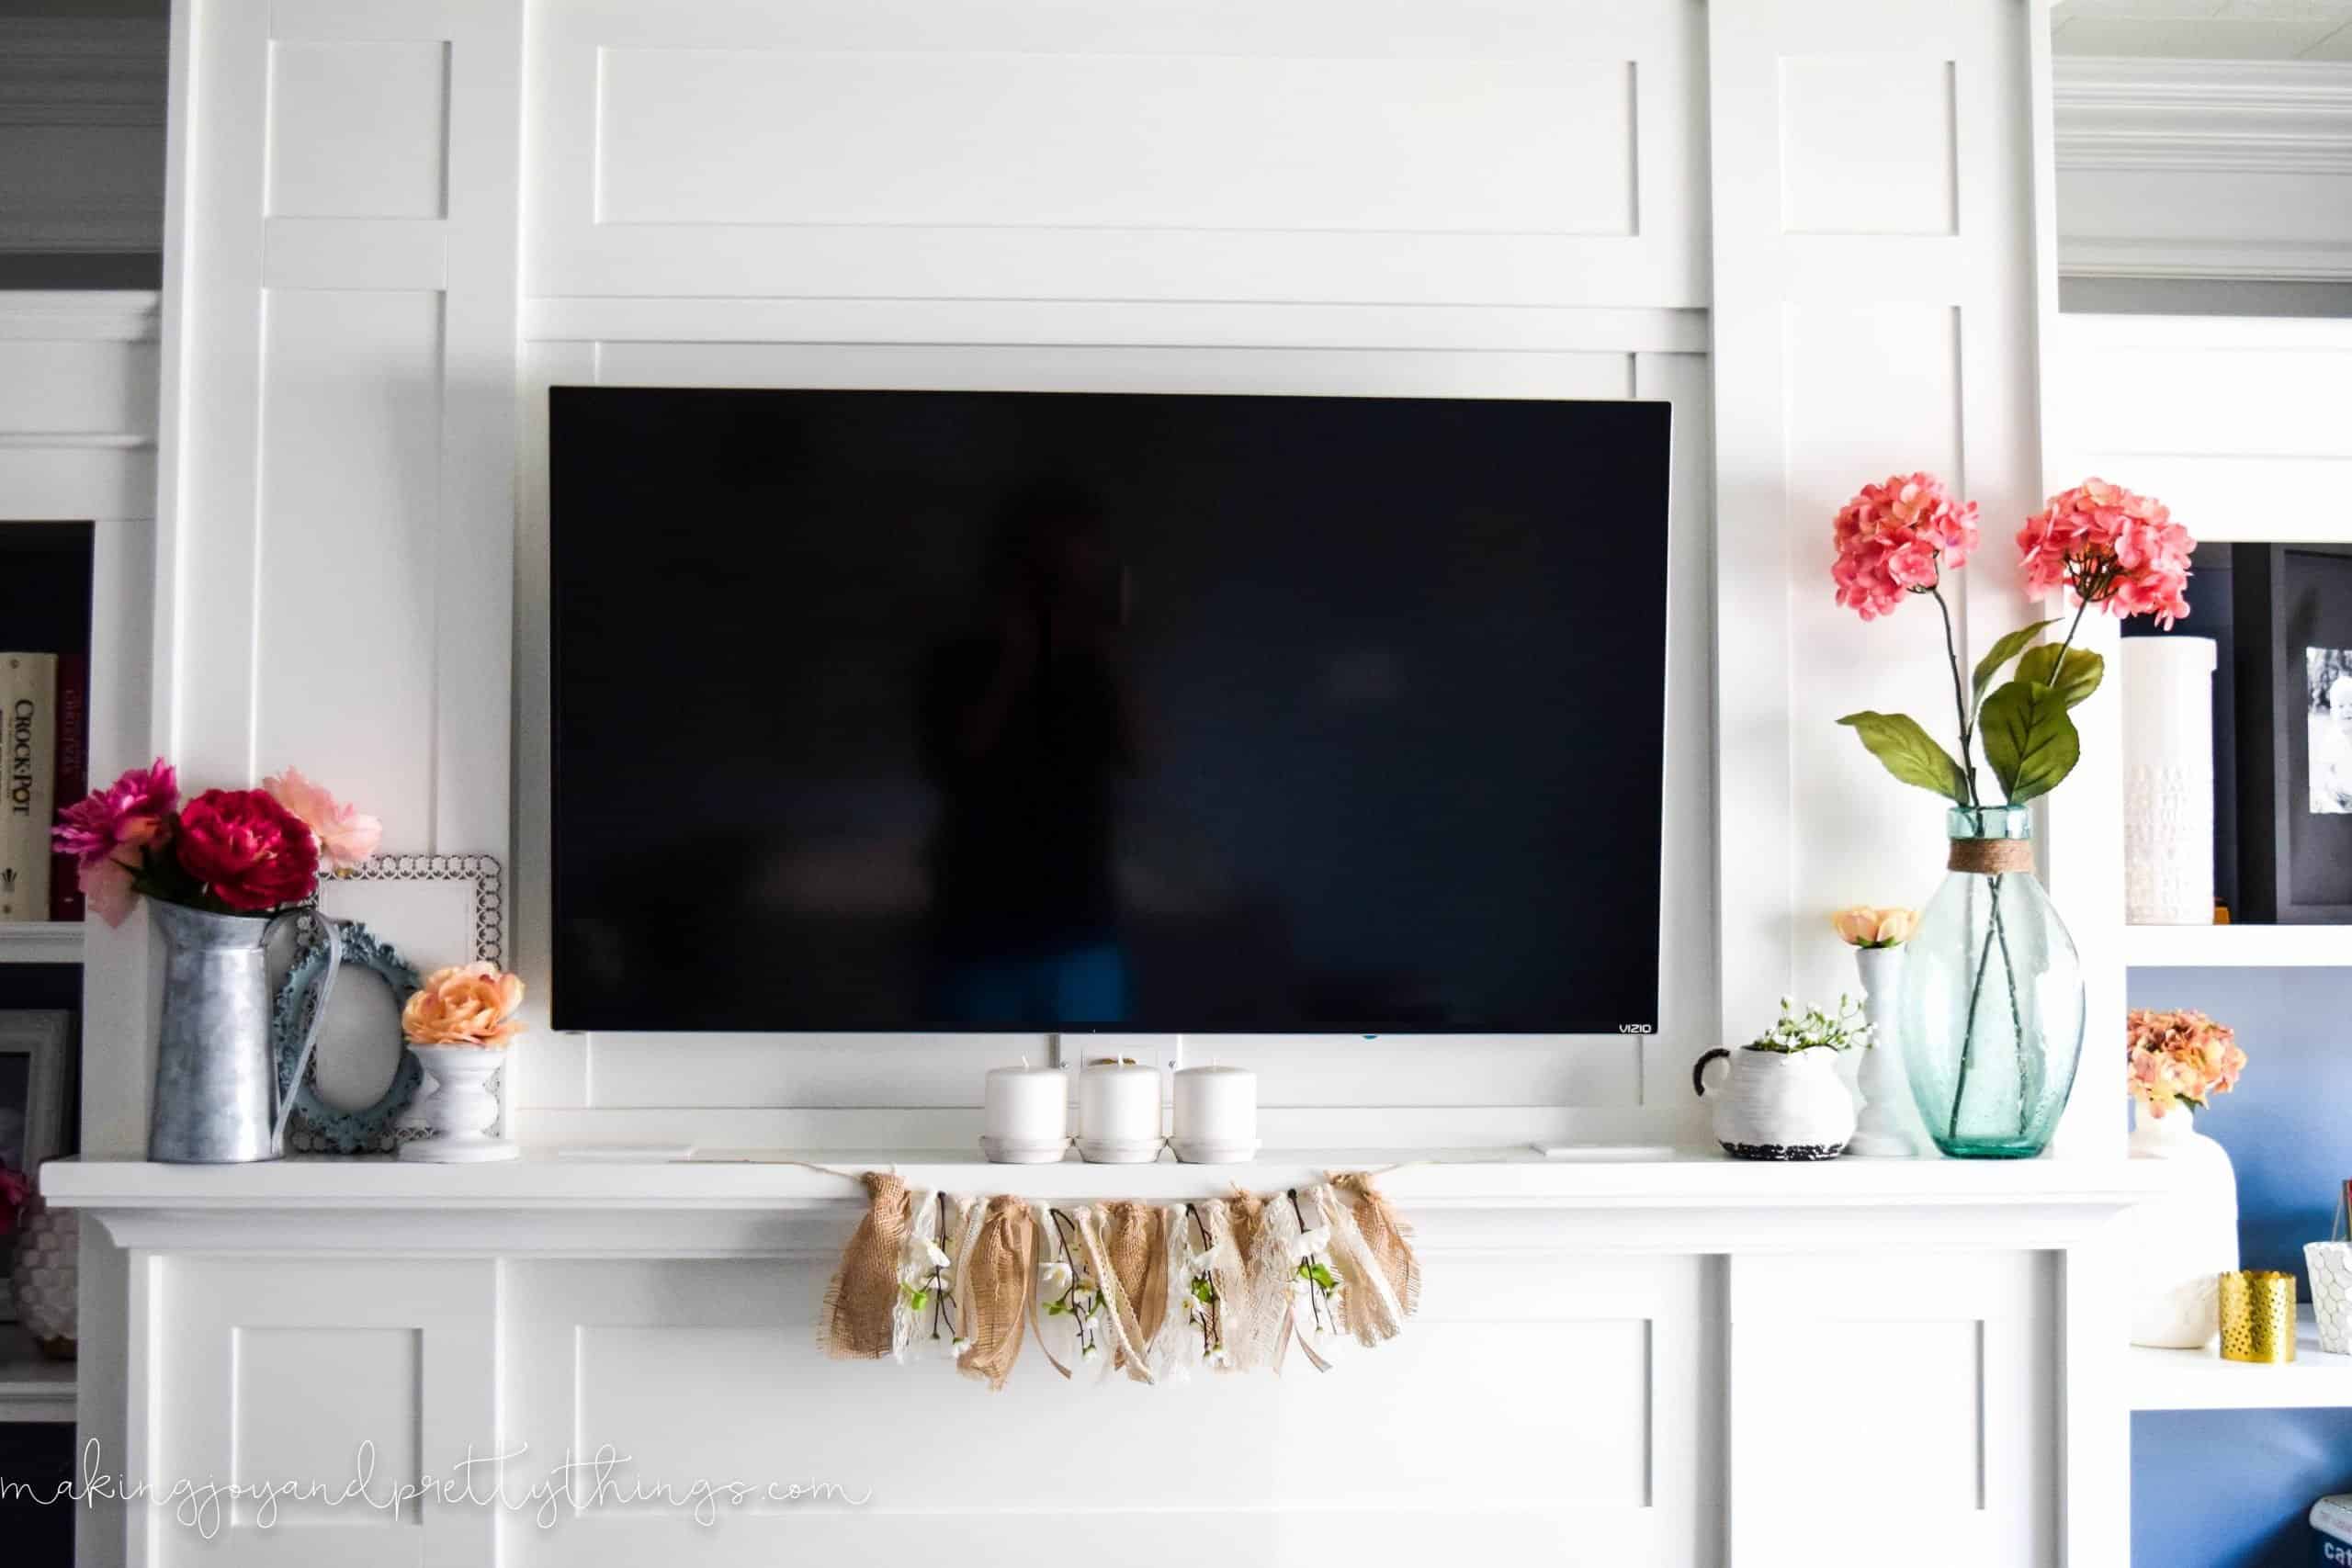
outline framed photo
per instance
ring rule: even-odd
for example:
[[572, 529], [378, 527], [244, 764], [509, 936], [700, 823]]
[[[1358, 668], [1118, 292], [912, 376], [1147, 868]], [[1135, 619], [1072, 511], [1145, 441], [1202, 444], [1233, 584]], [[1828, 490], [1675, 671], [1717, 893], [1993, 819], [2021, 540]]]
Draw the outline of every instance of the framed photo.
[[2278, 923], [2352, 923], [2352, 545], [2239, 545], [2233, 572], [2237, 638], [2234, 682], [2245, 744], [2241, 748], [2240, 835], [2241, 897], [2247, 920]]
[[[62, 1010], [0, 1010], [0, 1165], [31, 1174], [44, 1162], [65, 1154], [69, 1146], [69, 1117], [74, 1061], [74, 1014]], [[12, 1244], [0, 1243], [0, 1322], [15, 1322], [17, 1315], [6, 1280], [6, 1254]]]

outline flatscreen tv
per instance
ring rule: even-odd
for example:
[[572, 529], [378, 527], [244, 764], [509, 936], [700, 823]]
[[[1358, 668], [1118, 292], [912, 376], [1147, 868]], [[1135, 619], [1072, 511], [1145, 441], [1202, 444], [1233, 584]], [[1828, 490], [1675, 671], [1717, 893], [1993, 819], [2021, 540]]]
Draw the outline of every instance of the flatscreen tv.
[[1657, 1023], [1670, 411], [1657, 401], [557, 387], [550, 392], [553, 1024], [563, 1030], [1642, 1032]]

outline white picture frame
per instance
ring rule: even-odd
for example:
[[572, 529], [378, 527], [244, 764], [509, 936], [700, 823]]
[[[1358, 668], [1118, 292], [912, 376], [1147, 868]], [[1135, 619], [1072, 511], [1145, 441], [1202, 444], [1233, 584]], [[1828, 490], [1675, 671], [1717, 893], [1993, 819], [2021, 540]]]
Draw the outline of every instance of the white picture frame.
[[[0, 1162], [34, 1176], [42, 1163], [64, 1155], [69, 1144], [68, 1116], [75, 1063], [74, 1012], [59, 1010], [0, 1010]], [[5, 1266], [15, 1244], [0, 1242], [0, 1324], [18, 1321]], [[21, 1106], [14, 1090], [21, 1062], [24, 1086]]]

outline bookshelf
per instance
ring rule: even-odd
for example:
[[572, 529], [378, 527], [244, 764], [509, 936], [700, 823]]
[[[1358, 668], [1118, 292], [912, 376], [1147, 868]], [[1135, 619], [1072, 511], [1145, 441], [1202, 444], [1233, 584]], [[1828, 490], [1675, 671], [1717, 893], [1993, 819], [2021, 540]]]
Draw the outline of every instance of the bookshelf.
[[2131, 1348], [2123, 1374], [2135, 1410], [2352, 1408], [2352, 1357], [2328, 1354], [2320, 1349], [2312, 1308], [2307, 1303], [2301, 1308], [2297, 1360], [2284, 1365], [2243, 1364], [2221, 1360], [2217, 1349], [2187, 1350]]
[[44, 921], [0, 924], [0, 964], [78, 964], [83, 954], [84, 927], [82, 922]]
[[2129, 967], [2312, 967], [2352, 966], [2352, 927], [2320, 925], [2222, 925], [2214, 926], [2127, 926], [2122, 953]]
[[75, 1420], [76, 1363], [40, 1358], [16, 1325], [0, 1325], [0, 1423], [72, 1423]]

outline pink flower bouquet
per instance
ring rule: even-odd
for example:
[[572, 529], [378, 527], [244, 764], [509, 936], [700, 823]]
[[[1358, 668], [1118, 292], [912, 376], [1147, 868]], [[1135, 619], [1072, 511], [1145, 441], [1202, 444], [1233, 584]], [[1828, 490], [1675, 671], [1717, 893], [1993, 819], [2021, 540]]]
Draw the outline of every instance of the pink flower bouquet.
[[2230, 1030], [2199, 1011], [2133, 1010], [2127, 1016], [2127, 1050], [2130, 1093], [2147, 1107], [2150, 1115], [2161, 1119], [2176, 1105], [2201, 1111], [2213, 1095], [2232, 1090], [2248, 1059]]
[[294, 769], [265, 781], [261, 789], [208, 791], [182, 805], [175, 769], [159, 758], [149, 768], [129, 771], [111, 785], [64, 809], [51, 836], [58, 851], [77, 859], [79, 882], [90, 908], [114, 927], [123, 923], [140, 895], [214, 913], [260, 914], [302, 901], [315, 891], [322, 864], [336, 870], [356, 868], [372, 855], [382, 833], [379, 822], [337, 802]]
[[2095, 604], [2120, 617], [2150, 614], [2166, 626], [2189, 613], [2185, 593], [2193, 539], [2161, 503], [2095, 479], [2052, 498], [2016, 536], [2027, 584], [2035, 593], [2068, 590], [2076, 608], [2062, 644], [2032, 646], [2056, 617], [2022, 627], [1997, 639], [1964, 680], [1943, 577], [1963, 567], [1978, 543], [1974, 504], [1955, 502], [1933, 476], [1917, 472], [1865, 487], [1834, 519], [1836, 601], [1870, 621], [1891, 613], [1911, 596], [1932, 597], [1941, 612], [1958, 730], [1957, 760], [1906, 715], [1862, 711], [1840, 718], [1896, 778], [1971, 807], [1993, 804], [1981, 795], [1974, 750], [1979, 742], [2009, 805], [2022, 804], [2056, 787], [2079, 761], [2079, 737], [2068, 712], [2098, 689], [2105, 669], [2099, 655], [2071, 648], [2084, 614]]

